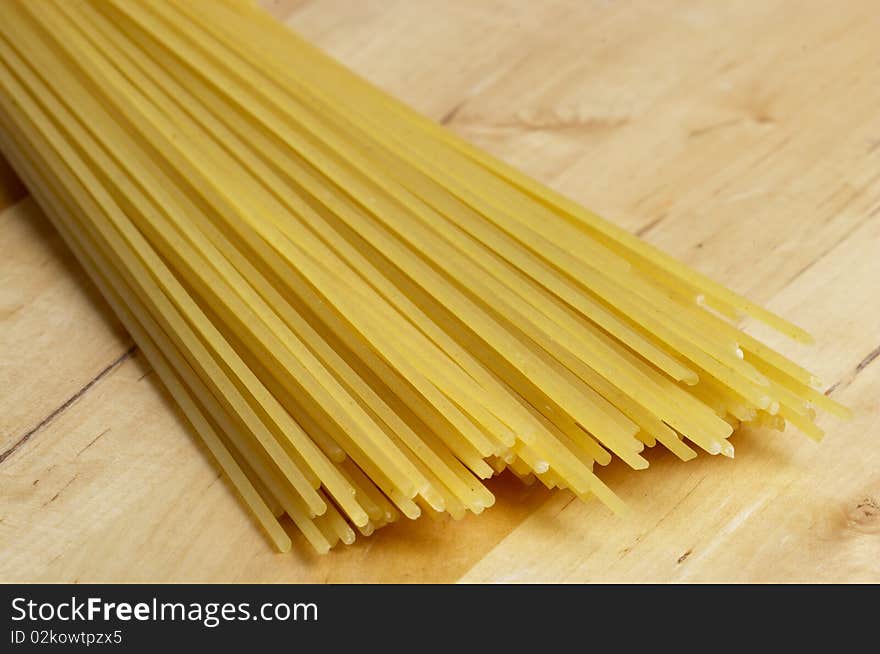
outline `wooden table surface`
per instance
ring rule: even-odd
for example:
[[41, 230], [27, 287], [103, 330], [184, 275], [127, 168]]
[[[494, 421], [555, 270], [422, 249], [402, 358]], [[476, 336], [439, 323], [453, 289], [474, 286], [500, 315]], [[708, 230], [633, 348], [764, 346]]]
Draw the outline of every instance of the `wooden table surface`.
[[756, 0], [724, 3], [713, 0], [541, 0], [302, 0], [267, 3], [281, 19], [367, 77], [472, 140], [698, 268], [812, 331], [818, 345], [805, 349], [768, 334], [769, 342], [817, 371], [831, 394], [857, 412], [851, 423], [821, 418], [828, 435], [820, 445], [797, 433], [744, 430], [735, 436], [736, 460], [708, 456], [683, 464], [665, 452], [653, 451], [649, 471], [635, 472], [613, 464], [600, 474], [634, 509], [628, 518], [616, 518], [603, 507], [502, 477], [490, 483], [499, 500], [486, 514], [456, 522], [408, 521], [320, 558], [299, 540], [292, 555], [274, 554], [196, 439], [188, 432], [141, 355], [34, 202], [2, 171], [0, 227], [0, 581], [875, 581], [880, 581], [880, 239], [880, 18], [876, 0]]

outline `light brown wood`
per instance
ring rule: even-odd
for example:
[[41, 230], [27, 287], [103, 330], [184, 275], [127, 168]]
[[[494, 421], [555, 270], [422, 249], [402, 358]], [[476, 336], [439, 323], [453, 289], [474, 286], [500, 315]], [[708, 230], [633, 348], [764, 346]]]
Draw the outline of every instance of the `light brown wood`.
[[709, 274], [797, 322], [817, 336], [817, 346], [804, 349], [750, 326], [822, 376], [830, 392], [857, 412], [850, 424], [823, 418], [829, 436], [819, 445], [798, 434], [747, 430], [735, 435], [736, 460], [702, 457], [686, 464], [656, 450], [649, 470], [637, 473], [614, 464], [600, 473], [634, 510], [630, 517], [617, 519], [605, 509], [503, 477], [492, 482], [499, 502], [483, 515], [458, 522], [400, 524], [325, 557], [314, 556], [300, 540], [291, 555], [274, 555], [196, 440], [188, 433], [140, 355], [32, 200], [26, 199], [0, 213], [0, 581], [880, 581], [880, 115], [880, 74], [876, 43], [880, 20], [874, 0], [759, 0], [731, 3], [689, 0], [626, 3], [566, 1], [295, 0], [270, 3], [274, 14], [361, 73], [456, 131]]

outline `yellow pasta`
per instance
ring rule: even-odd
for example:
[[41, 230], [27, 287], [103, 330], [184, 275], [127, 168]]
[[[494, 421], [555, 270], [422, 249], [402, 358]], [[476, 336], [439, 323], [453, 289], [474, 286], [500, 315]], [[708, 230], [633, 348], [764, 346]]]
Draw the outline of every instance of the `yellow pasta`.
[[799, 342], [810, 340], [804, 331], [713, 282], [472, 146], [368, 84], [246, 3], [231, 0], [194, 4], [124, 0], [6, 1], [0, 4], [0, 146], [107, 299], [272, 543], [282, 552], [291, 548], [291, 533], [322, 553], [403, 518], [477, 515], [495, 502], [482, 480], [501, 473], [599, 500], [618, 513], [626, 508], [595, 470], [618, 458], [637, 470], [647, 466], [643, 448], [663, 446], [685, 461], [704, 452], [734, 456], [729, 437], [742, 422], [779, 430], [789, 424], [818, 439], [814, 407], [847, 418], [848, 410], [816, 390], [812, 374], [738, 329], [732, 319], [749, 314]]

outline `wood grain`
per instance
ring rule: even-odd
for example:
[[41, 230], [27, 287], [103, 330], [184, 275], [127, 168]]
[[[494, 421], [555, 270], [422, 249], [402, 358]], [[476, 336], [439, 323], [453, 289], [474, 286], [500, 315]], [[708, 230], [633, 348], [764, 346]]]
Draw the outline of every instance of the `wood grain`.
[[[0, 212], [0, 581], [880, 581], [880, 256], [880, 58], [875, 44], [880, 20], [874, 1], [760, 0], [731, 3], [691, 0], [624, 3], [567, 1], [282, 0], [268, 3], [274, 14], [356, 70], [449, 127], [721, 281], [795, 320], [818, 338], [815, 348], [797, 347], [752, 325], [747, 327], [822, 375], [828, 391], [857, 411], [852, 423], [823, 420], [829, 436], [818, 446], [799, 434], [746, 430], [736, 435], [737, 460], [702, 457], [686, 465], [656, 450], [649, 470], [637, 473], [613, 464], [600, 474], [634, 509], [628, 519], [615, 518], [601, 507], [503, 478], [492, 481], [498, 504], [483, 515], [457, 522], [401, 524], [325, 557], [314, 557], [301, 541], [290, 556], [273, 555], [202, 448], [184, 427], [169, 400], [99, 295], [30, 199]], [[0, 194], [10, 204], [21, 190]]]

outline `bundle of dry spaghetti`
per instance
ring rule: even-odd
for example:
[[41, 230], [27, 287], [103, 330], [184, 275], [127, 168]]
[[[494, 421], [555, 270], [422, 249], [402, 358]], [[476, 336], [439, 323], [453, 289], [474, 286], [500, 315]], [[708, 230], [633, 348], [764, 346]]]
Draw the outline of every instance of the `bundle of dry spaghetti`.
[[38, 2], [4, 0], [0, 5], [0, 145], [128, 329], [180, 408], [276, 546], [287, 551], [293, 523], [321, 553], [405, 516], [480, 513], [495, 501], [481, 480], [504, 471], [622, 508], [593, 470], [616, 456], [637, 470], [648, 465], [641, 451], [658, 443], [686, 461], [703, 451], [733, 456], [730, 434], [743, 421], [782, 429], [788, 422], [816, 439], [815, 407], [843, 416], [846, 410], [819, 392], [810, 373], [735, 327], [735, 320], [747, 314], [798, 340], [808, 341], [806, 333], [684, 266], [475, 148], [379, 91], [292, 34], [256, 8], [241, 2], [167, 3], [121, 0]]

